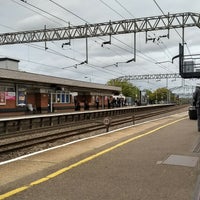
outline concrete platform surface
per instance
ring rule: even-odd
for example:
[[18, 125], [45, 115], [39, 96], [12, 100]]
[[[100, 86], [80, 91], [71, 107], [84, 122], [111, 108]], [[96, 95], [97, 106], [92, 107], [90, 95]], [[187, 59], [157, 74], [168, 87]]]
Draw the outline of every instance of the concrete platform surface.
[[152, 121], [140, 124], [96, 137], [76, 142], [54, 149], [27, 157], [8, 163], [0, 163], [0, 199], [22, 200], [26, 199], [31, 200], [79, 200], [130, 200], [187, 200], [191, 199], [195, 200], [199, 199], [199, 159], [200, 155], [196, 148], [200, 142], [199, 138], [200, 134], [197, 130], [196, 120], [189, 120], [186, 112]]

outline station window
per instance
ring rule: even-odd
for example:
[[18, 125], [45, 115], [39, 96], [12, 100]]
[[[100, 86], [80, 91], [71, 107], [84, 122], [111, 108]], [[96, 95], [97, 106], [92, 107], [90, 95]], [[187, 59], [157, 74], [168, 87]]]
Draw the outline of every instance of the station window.
[[60, 92], [62, 93], [52, 93], [52, 103], [70, 103], [70, 97], [69, 93], [64, 93]]
[[15, 92], [15, 88], [13, 87], [8, 86], [7, 88], [6, 86], [6, 92]]

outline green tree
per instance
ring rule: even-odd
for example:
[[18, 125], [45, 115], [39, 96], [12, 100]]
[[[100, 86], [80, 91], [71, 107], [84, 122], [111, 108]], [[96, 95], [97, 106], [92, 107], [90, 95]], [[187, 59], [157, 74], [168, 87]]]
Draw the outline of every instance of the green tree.
[[[163, 88], [159, 88], [157, 89], [153, 92], [149, 90], [145, 89], [143, 91], [145, 90], [147, 95], [148, 103], [159, 103], [163, 102], [165, 103], [174, 102], [175, 96], [171, 91], [164, 87]], [[122, 94], [127, 97], [132, 97], [133, 100], [139, 100], [140, 91], [138, 87], [135, 86], [131, 83], [125, 80], [111, 79], [111, 80], [107, 82], [107, 85], [113, 86], [117, 86], [122, 88]]]
[[149, 105], [150, 104], [154, 102], [153, 96], [153, 92], [149, 90], [146, 89], [146, 93]]
[[139, 89], [131, 83], [125, 80], [112, 79], [108, 81], [107, 84], [108, 85], [113, 86], [117, 86], [122, 88], [122, 94], [127, 97], [132, 97], [134, 100], [137, 95], [135, 94], [139, 94]]
[[161, 102], [165, 102], [165, 103], [169, 101], [171, 102], [173, 100], [174, 96], [171, 91], [166, 88], [159, 88], [153, 92], [152, 95], [152, 100], [155, 104], [157, 101], [157, 103]]

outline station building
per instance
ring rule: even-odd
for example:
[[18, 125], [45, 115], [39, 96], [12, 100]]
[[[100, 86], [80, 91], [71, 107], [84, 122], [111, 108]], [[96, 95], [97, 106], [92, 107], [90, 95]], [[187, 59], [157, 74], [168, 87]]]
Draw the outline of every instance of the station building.
[[71, 112], [77, 110], [81, 110], [88, 109], [86, 110], [101, 109], [108, 107], [108, 100], [112, 95], [121, 93], [121, 88], [119, 87], [103, 85], [104, 84], [91, 83], [69, 79], [31, 73], [20, 71], [18, 67], [19, 60], [8, 58], [0, 58], [0, 117], [5, 116], [21, 115], [29, 113], [37, 113], [60, 112]]

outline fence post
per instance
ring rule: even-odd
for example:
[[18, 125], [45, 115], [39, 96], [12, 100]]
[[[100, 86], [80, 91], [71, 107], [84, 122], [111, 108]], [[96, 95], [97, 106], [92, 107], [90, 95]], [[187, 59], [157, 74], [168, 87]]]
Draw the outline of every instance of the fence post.
[[133, 111], [132, 121], [133, 119], [133, 125], [135, 125], [135, 108]]

